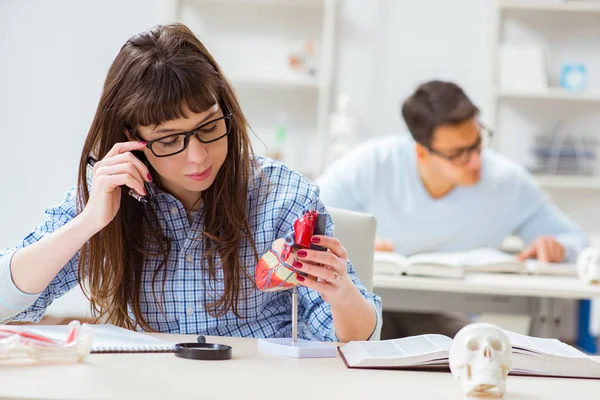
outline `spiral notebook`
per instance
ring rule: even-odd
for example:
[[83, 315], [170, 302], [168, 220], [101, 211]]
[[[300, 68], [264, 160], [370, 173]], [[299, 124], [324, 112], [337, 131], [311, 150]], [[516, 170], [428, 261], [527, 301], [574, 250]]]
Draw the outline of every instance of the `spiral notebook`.
[[[108, 324], [90, 325], [93, 333], [92, 353], [144, 353], [167, 352], [175, 352], [174, 343], [159, 339], [149, 335], [129, 330]], [[55, 339], [60, 340], [65, 340], [69, 329], [67, 325], [26, 325], [22, 326], [11, 326], [11, 329], [17, 329], [29, 331]]]

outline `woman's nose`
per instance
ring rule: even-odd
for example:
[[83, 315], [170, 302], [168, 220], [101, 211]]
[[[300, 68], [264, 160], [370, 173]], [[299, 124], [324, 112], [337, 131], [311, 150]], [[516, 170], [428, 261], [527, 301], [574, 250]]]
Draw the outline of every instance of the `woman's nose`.
[[189, 140], [187, 151], [187, 155], [188, 161], [195, 163], [202, 164], [207, 157], [206, 145], [199, 141], [195, 136], [191, 136]]

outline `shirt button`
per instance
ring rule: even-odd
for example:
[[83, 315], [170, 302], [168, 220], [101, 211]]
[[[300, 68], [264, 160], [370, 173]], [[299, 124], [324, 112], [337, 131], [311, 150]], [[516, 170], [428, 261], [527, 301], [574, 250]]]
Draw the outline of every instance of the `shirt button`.
[[186, 313], [191, 316], [192, 315], [194, 314], [194, 309], [191, 307], [189, 307], [186, 309]]
[[193, 256], [190, 254], [189, 253], [186, 257], [186, 261], [188, 262], [192, 262], [193, 260]]
[[178, 212], [178, 208], [176, 207], [172, 207], [170, 211], [173, 214], [177, 214]]

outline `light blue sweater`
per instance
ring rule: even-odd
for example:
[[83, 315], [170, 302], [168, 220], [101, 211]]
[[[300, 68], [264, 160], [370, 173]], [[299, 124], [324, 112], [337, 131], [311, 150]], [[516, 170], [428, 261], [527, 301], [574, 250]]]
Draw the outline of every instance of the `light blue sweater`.
[[588, 245], [587, 235], [553, 204], [525, 169], [512, 161], [490, 150], [484, 150], [482, 156], [483, 168], [480, 183], [470, 187], [457, 187], [442, 199], [433, 199], [426, 190], [417, 172], [415, 144], [409, 135], [398, 136], [379, 138], [361, 144], [353, 151], [331, 165], [317, 181], [321, 191], [321, 198], [325, 205], [373, 214], [377, 219], [377, 233], [380, 238], [392, 241], [396, 252], [406, 255], [424, 252], [443, 251], [457, 251], [480, 247], [498, 247], [508, 235], [518, 235], [527, 244], [542, 235], [552, 235], [567, 248], [567, 260], [574, 261], [581, 250]]

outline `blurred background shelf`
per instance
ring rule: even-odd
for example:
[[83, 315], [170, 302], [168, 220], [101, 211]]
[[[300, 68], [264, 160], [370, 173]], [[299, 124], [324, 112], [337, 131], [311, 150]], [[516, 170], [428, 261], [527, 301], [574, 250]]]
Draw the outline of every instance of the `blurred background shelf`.
[[600, 3], [588, 1], [574, 1], [554, 2], [546, 0], [542, 1], [534, 0], [530, 1], [520, 0], [502, 0], [498, 3], [501, 10], [516, 11], [542, 11], [557, 12], [584, 13], [595, 12], [600, 13]]
[[[495, 150], [534, 172], [534, 178], [549, 194], [554, 203], [588, 232], [597, 232], [600, 221], [596, 210], [600, 197], [600, 70], [600, 1], [514, 0], [494, 0], [489, 28], [491, 77], [489, 90], [490, 110], [487, 121], [495, 130]], [[573, 90], [564, 87], [572, 84], [564, 78], [565, 67], [574, 65], [584, 65], [586, 77], [581, 89]]]
[[318, 80], [308, 77], [299, 76], [295, 77], [278, 77], [243, 75], [230, 74], [228, 77], [234, 87], [251, 87], [267, 89], [282, 90], [289, 90], [287, 89], [299, 90], [318, 91], [321, 85]]
[[[237, 6], [249, 5], [256, 6], [281, 7], [322, 7], [326, 0], [201, 0], [207, 3], [216, 3]], [[196, 0], [182, 0], [188, 2], [192, 2]]]
[[537, 182], [544, 188], [567, 189], [600, 189], [600, 177], [592, 176], [559, 175], [545, 174], [536, 174], [535, 177]]
[[534, 92], [500, 89], [495, 89], [496, 97], [499, 99], [523, 99], [542, 100], [565, 101], [597, 102], [600, 102], [600, 91], [586, 91], [582, 92], [570, 91], [566, 89], [555, 87], [546, 91]]

